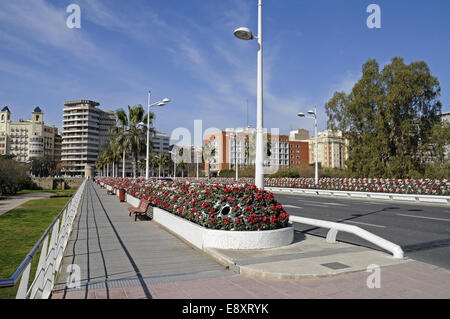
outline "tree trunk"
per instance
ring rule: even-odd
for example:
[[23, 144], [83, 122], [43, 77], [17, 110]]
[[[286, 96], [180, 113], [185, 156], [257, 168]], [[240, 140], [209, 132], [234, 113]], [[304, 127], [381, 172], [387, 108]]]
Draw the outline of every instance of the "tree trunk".
[[136, 178], [137, 176], [137, 164], [136, 166], [137, 157], [133, 151], [132, 156], [132, 163], [133, 173], [133, 177]]

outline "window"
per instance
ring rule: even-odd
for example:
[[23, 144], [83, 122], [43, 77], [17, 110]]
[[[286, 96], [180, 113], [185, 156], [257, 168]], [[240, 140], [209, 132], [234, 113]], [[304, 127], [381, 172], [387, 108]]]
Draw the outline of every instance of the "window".
[[3, 122], [4, 118], [4, 115], [2, 115], [1, 119]]

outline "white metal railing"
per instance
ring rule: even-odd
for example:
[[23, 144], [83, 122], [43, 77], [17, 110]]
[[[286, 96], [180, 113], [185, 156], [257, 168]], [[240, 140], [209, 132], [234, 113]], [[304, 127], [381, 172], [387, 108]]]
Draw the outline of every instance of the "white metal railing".
[[[16, 299], [48, 299], [54, 286], [55, 276], [60, 267], [64, 252], [66, 248], [73, 225], [83, 194], [86, 182], [86, 179], [77, 191], [47, 229], [10, 278], [5, 280], [0, 280], [0, 288], [15, 287], [20, 278], [19, 288], [16, 295]], [[40, 248], [41, 251], [35, 277], [30, 286], [29, 281], [32, 262]]]
[[336, 237], [339, 231], [353, 234], [392, 253], [394, 258], [398, 259], [402, 259], [404, 255], [403, 251], [400, 246], [395, 244], [369, 232], [361, 228], [356, 226], [333, 222], [315, 219], [300, 217], [290, 215], [290, 221], [322, 228], [327, 228], [329, 229], [326, 240], [330, 243], [336, 243]]
[[450, 196], [431, 195], [411, 194], [392, 193], [374, 192], [345, 191], [329, 190], [308, 189], [294, 188], [269, 187], [265, 187], [266, 190], [272, 192], [279, 192], [292, 193], [316, 195], [324, 195], [340, 197], [358, 198], [377, 199], [396, 200], [407, 201], [422, 202], [437, 203], [450, 204]]

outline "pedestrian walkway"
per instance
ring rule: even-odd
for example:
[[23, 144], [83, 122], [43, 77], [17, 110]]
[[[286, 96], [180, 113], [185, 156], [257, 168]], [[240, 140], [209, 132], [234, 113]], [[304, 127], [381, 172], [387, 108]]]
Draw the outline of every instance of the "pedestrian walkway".
[[182, 280], [189, 280], [212, 277], [232, 276], [233, 274], [226, 270], [203, 253], [196, 251], [167, 232], [151, 222], [135, 222], [133, 217], [128, 216], [127, 204], [118, 202], [117, 197], [109, 195], [102, 189], [92, 182], [88, 182], [82, 201], [81, 210], [74, 223], [74, 227], [62, 263], [61, 274], [55, 285], [55, 292], [67, 293], [65, 287], [68, 275], [65, 271], [70, 263], [80, 267], [82, 288], [77, 291], [76, 295], [90, 298], [91, 292], [100, 289], [107, 289], [106, 297], [115, 297], [108, 294], [111, 288], [135, 286], [139, 286], [147, 298], [153, 297], [148, 288], [149, 284]]
[[35, 193], [21, 194], [15, 195], [3, 200], [0, 200], [0, 216], [9, 211], [20, 206], [26, 202], [31, 200], [48, 198], [52, 195], [51, 193], [39, 192], [33, 192]]
[[[380, 288], [370, 289], [367, 284], [369, 273], [361, 268], [357, 271], [321, 278], [298, 278], [261, 276], [257, 279], [233, 272], [233, 267], [227, 269], [213, 259], [218, 257], [194, 249], [152, 221], [134, 222], [134, 218], [128, 216], [127, 204], [120, 203], [115, 196], [107, 195], [105, 190], [88, 181], [79, 214], [74, 224], [74, 228], [64, 257], [60, 275], [51, 298], [58, 299], [103, 299], [107, 298], [118, 299], [154, 298], [207, 299], [248, 299], [269, 298], [280, 299], [293, 298], [297, 299], [306, 298], [450, 298], [450, 274], [444, 270], [435, 269], [428, 265], [412, 261], [397, 263], [386, 262], [390, 257], [374, 260], [381, 263]], [[241, 270], [247, 268], [269, 270], [275, 273], [287, 273], [286, 267], [301, 266], [301, 260], [305, 261], [330, 256], [334, 259], [342, 257], [337, 264], [352, 264], [351, 260], [344, 257], [360, 255], [372, 259], [365, 248], [334, 245], [336, 251], [332, 253], [330, 248], [322, 252], [311, 248], [314, 243], [314, 238], [307, 238], [297, 243], [281, 250], [277, 253], [264, 251], [230, 252], [219, 252], [228, 256]], [[66, 284], [68, 275], [65, 271], [70, 264], [79, 265], [81, 273], [81, 287], [77, 289], [67, 289]], [[306, 248], [302, 256], [297, 248], [294, 253], [295, 245], [303, 244]]]

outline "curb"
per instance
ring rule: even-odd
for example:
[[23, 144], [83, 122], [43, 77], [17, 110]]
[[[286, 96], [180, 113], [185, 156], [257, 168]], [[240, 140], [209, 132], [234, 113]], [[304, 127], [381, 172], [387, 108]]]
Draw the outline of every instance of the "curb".
[[214, 260], [221, 265], [230, 270], [238, 274], [241, 274], [241, 266], [237, 265], [233, 260], [209, 248], [205, 248], [204, 250], [203, 248], [203, 252], [207, 254]]
[[[312, 279], [328, 278], [341, 275], [354, 273], [361, 272], [365, 272], [367, 268], [363, 267], [348, 270], [343, 270], [339, 272], [326, 274], [304, 274], [294, 273], [272, 272], [265, 271], [256, 269], [252, 267], [252, 265], [247, 266], [243, 266], [238, 264], [232, 259], [212, 249], [207, 248], [202, 250], [215, 261], [226, 268], [240, 275], [252, 278], [260, 279], [279, 280], [289, 280]], [[414, 262], [412, 259], [406, 258], [401, 264], [405, 263]], [[381, 267], [387, 267], [391, 265], [386, 265]]]

